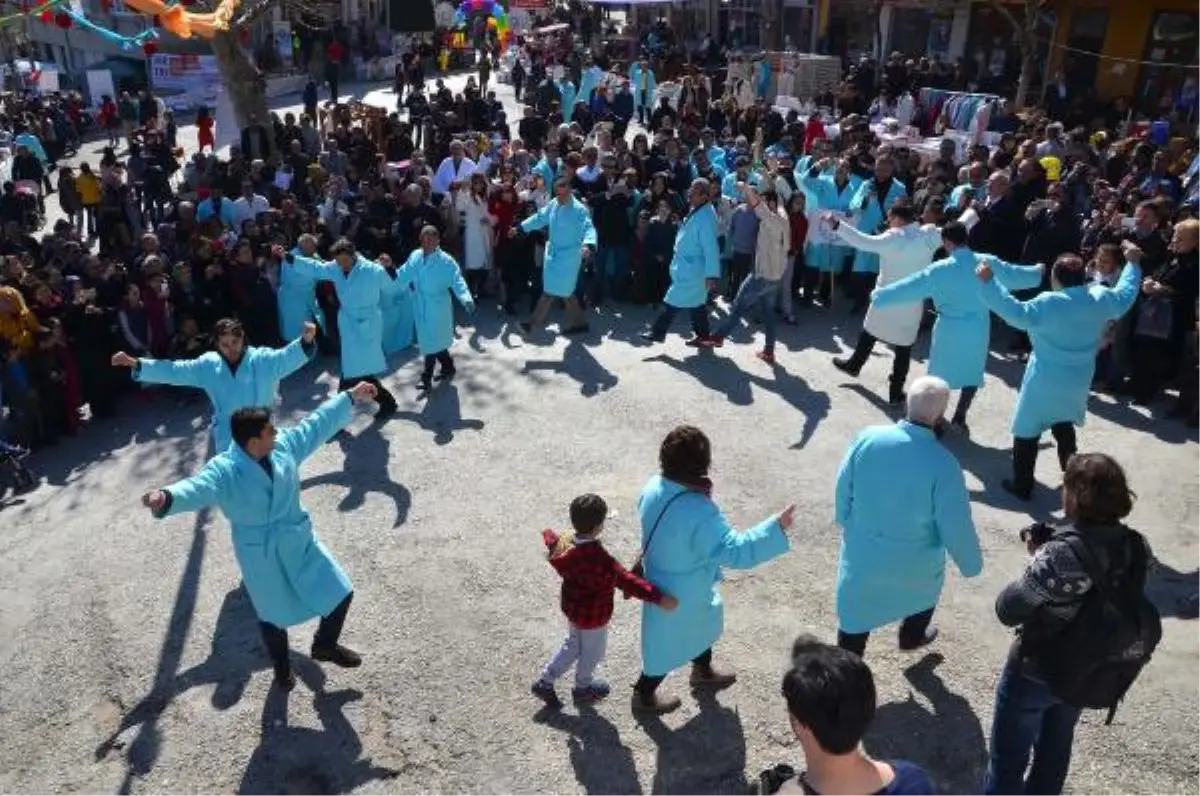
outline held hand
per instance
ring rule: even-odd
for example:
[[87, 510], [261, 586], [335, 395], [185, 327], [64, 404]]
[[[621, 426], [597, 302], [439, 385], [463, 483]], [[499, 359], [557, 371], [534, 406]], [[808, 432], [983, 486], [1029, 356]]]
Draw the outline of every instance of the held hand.
[[380, 265], [386, 268], [390, 268], [394, 267], [394, 263], [392, 259], [387, 253], [379, 255], [377, 260]]
[[790, 529], [793, 525], [796, 508], [796, 504], [791, 504], [784, 509], [778, 516], [778, 521], [782, 529], [786, 531]]
[[476, 305], [474, 301], [469, 301], [463, 306], [468, 315], [473, 315], [476, 311]]
[[977, 265], [976, 274], [980, 281], [986, 283], [991, 281], [993, 277], [993, 272], [990, 264], [986, 261], [982, 261]]
[[584, 260], [589, 260], [593, 256], [594, 252], [593, 247], [585, 245], [582, 249], [582, 256]]
[[286, 252], [283, 246], [275, 244], [271, 247], [270, 252], [271, 257], [276, 260], [282, 261], [286, 255]]
[[363, 402], [374, 400], [377, 394], [376, 387], [368, 382], [361, 382], [351, 389], [352, 400], [356, 403], [365, 403]]
[[167, 501], [166, 493], [162, 489], [157, 489], [145, 493], [142, 497], [142, 504], [154, 513], [158, 513], [165, 508]]
[[706, 280], [706, 288], [709, 292], [716, 291], [718, 287], [718, 280], [711, 278]]
[[1141, 248], [1131, 241], [1125, 240], [1121, 245], [1122, 251], [1127, 261], [1137, 264], [1141, 264], [1144, 254]]
[[678, 601], [676, 597], [665, 593], [658, 604], [660, 608], [666, 611], [674, 611], [678, 606]]
[[112, 366], [117, 367], [133, 368], [137, 366], [138, 360], [123, 351], [121, 351], [114, 354], [111, 359]]
[[518, 233], [518, 229], [515, 225], [508, 230], [507, 237], [511, 239], [516, 237]]
[[316, 337], [317, 331], [317, 327], [315, 323], [310, 322], [306, 322], [303, 327], [303, 331], [301, 336], [304, 343], [312, 343]]

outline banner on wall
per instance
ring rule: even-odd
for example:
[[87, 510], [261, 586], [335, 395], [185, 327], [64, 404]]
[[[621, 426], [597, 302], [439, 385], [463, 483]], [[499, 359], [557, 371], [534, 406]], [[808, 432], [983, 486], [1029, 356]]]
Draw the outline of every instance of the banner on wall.
[[115, 99], [117, 95], [114, 85], [111, 71], [107, 69], [100, 69], [96, 70], [88, 70], [86, 74], [87, 89], [91, 106], [99, 106], [102, 102], [102, 98], [106, 95]]
[[215, 105], [222, 83], [216, 57], [207, 55], [154, 54], [150, 59], [150, 82], [155, 91], [172, 110], [189, 110], [203, 105], [210, 108]]
[[[552, 5], [552, 0], [510, 0], [509, 9], [516, 9], [539, 10], [548, 10]], [[621, 0], [624, 2], [628, 2], [628, 0]]]
[[290, 23], [277, 21], [273, 23], [273, 34], [274, 48], [281, 62], [285, 66], [290, 67], [293, 62], [292, 31]]

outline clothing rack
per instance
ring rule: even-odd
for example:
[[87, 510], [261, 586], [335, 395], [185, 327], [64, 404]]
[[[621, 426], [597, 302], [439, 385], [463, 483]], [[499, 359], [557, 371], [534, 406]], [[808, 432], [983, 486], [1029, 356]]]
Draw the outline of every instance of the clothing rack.
[[998, 95], [952, 91], [925, 87], [919, 90], [917, 98], [917, 112], [915, 117], [924, 129], [932, 128], [949, 104], [949, 111], [946, 115], [950, 122], [951, 128], [962, 131], [968, 131], [973, 120], [981, 107], [988, 107], [989, 116], [1001, 99]]

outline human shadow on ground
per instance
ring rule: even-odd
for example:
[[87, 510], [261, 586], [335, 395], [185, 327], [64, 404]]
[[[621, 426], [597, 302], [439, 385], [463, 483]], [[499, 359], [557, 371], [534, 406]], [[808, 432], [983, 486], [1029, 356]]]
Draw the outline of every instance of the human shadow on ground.
[[361, 758], [363, 751], [361, 739], [343, 712], [346, 704], [363, 698], [360, 691], [348, 689], [330, 693], [320, 690], [313, 694], [313, 706], [323, 729], [290, 726], [288, 722], [288, 693], [272, 686], [264, 703], [259, 744], [252, 754], [237, 790], [238, 794], [333, 794], [348, 793], [370, 782], [395, 779], [400, 770], [377, 765], [369, 758]]
[[580, 340], [574, 338], [565, 347], [561, 361], [549, 360], [526, 360], [524, 367], [524, 373], [547, 371], [565, 374], [580, 385], [581, 394], [586, 397], [591, 397], [608, 390], [617, 385], [619, 378], [603, 366]]
[[472, 350], [480, 354], [486, 351], [485, 341], [494, 340], [509, 349], [516, 348], [512, 338], [521, 339], [517, 329], [518, 316], [509, 317], [501, 310], [481, 307], [465, 321], [464, 327], [469, 327], [470, 331], [467, 337], [467, 343]]
[[802, 449], [812, 437], [821, 421], [828, 416], [832, 404], [827, 393], [811, 388], [803, 378], [790, 372], [782, 365], [777, 362], [769, 365], [773, 377], [769, 378], [752, 373], [747, 376], [751, 383], [780, 397], [804, 416], [804, 423], [801, 429], [798, 441], [789, 446], [793, 450]]
[[710, 690], [697, 690], [692, 693], [700, 708], [699, 712], [678, 729], [671, 730], [660, 716], [639, 716], [638, 721], [657, 748], [656, 768], [652, 789], [653, 794], [696, 794], [747, 793], [749, 788], [746, 772], [746, 747], [741, 718], [735, 709], [722, 706]]
[[[1093, 392], [1089, 397], [1088, 412], [1123, 428], [1143, 432], [1169, 444], [1184, 444], [1198, 439], [1198, 432], [1176, 419], [1166, 417], [1166, 406], [1160, 402], [1151, 405], [1149, 417], [1126, 399], [1109, 396], [1107, 400], [1101, 395]], [[1166, 400], [1161, 395], [1157, 401]]]
[[392, 500], [396, 511], [393, 528], [400, 527], [406, 520], [412, 503], [411, 493], [406, 487], [392, 480], [388, 470], [390, 441], [382, 434], [379, 423], [372, 423], [357, 436], [344, 431], [334, 436], [333, 440], [342, 448], [345, 457], [344, 464], [340, 469], [304, 479], [301, 484], [301, 490], [322, 485], [336, 485], [344, 487], [348, 490], [337, 506], [340, 512], [350, 512], [362, 506], [368, 493], [378, 493]]
[[484, 421], [477, 419], [462, 419], [461, 401], [458, 387], [454, 383], [437, 385], [429, 393], [420, 411], [401, 410], [395, 414], [394, 418], [412, 421], [422, 429], [433, 433], [435, 444], [445, 445], [454, 440], [454, 432], [463, 430], [480, 431], [485, 425]]
[[931, 703], [932, 710], [917, 702], [911, 691], [905, 701], [879, 705], [874, 721], [863, 742], [868, 754], [878, 759], [902, 759], [918, 764], [931, 774], [938, 793], [978, 793], [987, 757], [987, 747], [983, 728], [968, 699], [950, 691], [934, 670], [945, 660], [940, 653], [930, 653], [903, 673], [911, 686]]
[[717, 357], [709, 351], [698, 351], [696, 355], [681, 360], [664, 353], [644, 358], [643, 362], [656, 362], [664, 364], [693, 378], [706, 388], [723, 395], [732, 403], [739, 406], [746, 406], [754, 403], [749, 376], [734, 361], [726, 357]]
[[1200, 570], [1185, 571], [1177, 570], [1155, 555], [1148, 569], [1146, 587], [1146, 595], [1159, 611], [1162, 616], [1189, 619], [1197, 619], [1194, 611], [1185, 610], [1182, 601], [1193, 598], [1200, 589]]
[[176, 675], [195, 611], [207, 536], [206, 531], [211, 518], [211, 509], [206, 508], [196, 512], [191, 543], [160, 652], [153, 683], [149, 692], [133, 709], [125, 714], [117, 731], [97, 747], [94, 754], [97, 760], [103, 759], [116, 749], [123, 732], [137, 725], [137, 733], [125, 748], [126, 773], [119, 789], [120, 793], [130, 793], [135, 779], [146, 776], [153, 768], [158, 758], [162, 741], [158, 720], [171, 701], [182, 691]]
[[620, 734], [615, 725], [589, 705], [580, 703], [577, 715], [570, 715], [557, 708], [545, 706], [534, 715], [533, 720], [566, 734], [569, 758], [574, 769], [576, 780], [588, 794], [638, 794], [642, 792], [632, 751], [621, 741]]
[[[270, 661], [262, 645], [257, 617], [244, 586], [240, 585], [227, 593], [222, 603], [213, 635], [211, 653], [206, 660], [157, 686], [121, 718], [120, 724], [96, 750], [96, 759], [102, 759], [125, 744], [124, 737], [129, 728], [138, 727], [138, 732], [126, 750], [127, 762], [132, 776], [144, 776], [152, 768], [157, 756], [160, 740], [154, 723], [174, 698], [196, 687], [215, 686], [210, 702], [215, 710], [224, 711], [238, 704], [255, 673], [270, 670]], [[323, 687], [325, 676], [321, 669], [309, 659], [293, 657], [293, 664], [300, 678], [314, 691]]]

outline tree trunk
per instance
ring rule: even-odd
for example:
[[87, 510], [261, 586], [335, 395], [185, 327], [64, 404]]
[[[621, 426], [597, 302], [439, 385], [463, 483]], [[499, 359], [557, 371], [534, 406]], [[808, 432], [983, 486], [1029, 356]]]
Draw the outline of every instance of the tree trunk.
[[1037, 43], [1036, 36], [1030, 31], [1026, 29], [1021, 40], [1021, 67], [1015, 99], [1015, 110], [1020, 110], [1025, 107], [1036, 68]]
[[237, 29], [218, 33], [211, 40], [212, 51], [215, 57], [239, 127], [244, 128], [253, 121], [266, 125], [269, 118], [269, 106], [266, 94], [266, 81], [238, 40], [239, 35]]

